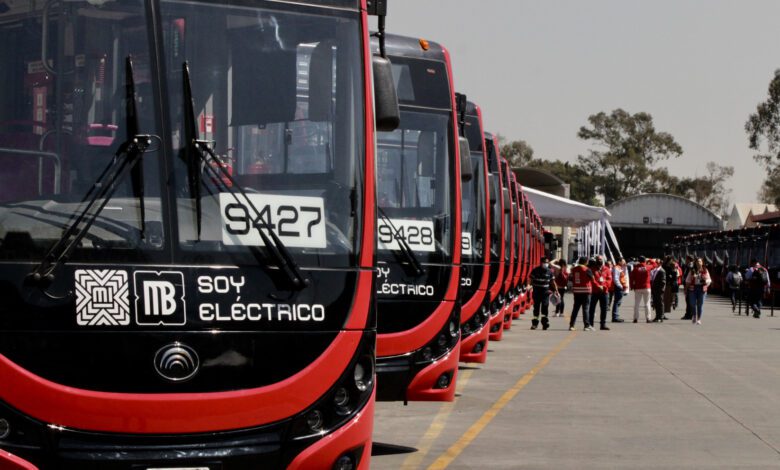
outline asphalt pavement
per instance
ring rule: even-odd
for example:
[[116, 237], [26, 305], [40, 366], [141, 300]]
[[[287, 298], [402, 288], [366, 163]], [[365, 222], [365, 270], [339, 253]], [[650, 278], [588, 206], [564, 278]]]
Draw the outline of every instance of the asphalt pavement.
[[551, 318], [551, 329], [530, 331], [530, 311], [516, 320], [501, 342], [490, 343], [487, 364], [460, 366], [457, 388], [458, 396], [454, 403], [377, 403], [375, 419], [373, 469], [475, 469], [496, 468], [519, 469], [700, 468], [747, 469], [780, 468], [780, 309], [773, 318], [766, 307], [760, 319], [733, 313], [727, 299], [711, 295], [706, 301], [701, 326], [682, 320], [680, 307], [663, 323], [633, 323], [633, 294], [629, 294], [621, 310], [626, 323], [608, 323], [611, 331], [583, 331], [580, 318], [575, 333], [568, 330], [571, 295], [567, 296], [566, 318]]

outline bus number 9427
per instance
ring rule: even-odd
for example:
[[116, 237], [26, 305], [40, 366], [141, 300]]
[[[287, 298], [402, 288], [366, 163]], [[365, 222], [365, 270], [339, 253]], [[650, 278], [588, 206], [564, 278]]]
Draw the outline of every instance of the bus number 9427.
[[[222, 222], [222, 240], [225, 245], [263, 246], [263, 242], [259, 232], [261, 226], [274, 231], [284, 244], [289, 247], [312, 248], [325, 248], [327, 244], [324, 214], [324, 203], [322, 198], [300, 196], [249, 194], [251, 205], [240, 195], [238, 202], [232, 195], [222, 193], [220, 197], [220, 207]], [[252, 209], [252, 205], [256, 208], [259, 214]], [[254, 222], [259, 218], [258, 224]]]

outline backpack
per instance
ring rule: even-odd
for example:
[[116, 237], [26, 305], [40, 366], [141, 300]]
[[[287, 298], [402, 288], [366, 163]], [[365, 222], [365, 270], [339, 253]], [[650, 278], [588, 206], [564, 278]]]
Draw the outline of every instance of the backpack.
[[738, 289], [740, 286], [742, 282], [742, 274], [737, 271], [738, 272], [734, 272], [730, 273], [730, 275], [729, 286], [734, 289]]

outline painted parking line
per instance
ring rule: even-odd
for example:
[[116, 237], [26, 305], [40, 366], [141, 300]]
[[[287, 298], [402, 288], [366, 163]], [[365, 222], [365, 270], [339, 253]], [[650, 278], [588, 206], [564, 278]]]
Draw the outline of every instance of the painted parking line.
[[512, 399], [559, 353], [575, 338], [578, 332], [572, 332], [548, 354], [532, 369], [519, 380], [498, 399], [460, 438], [460, 439], [442, 454], [428, 467], [428, 470], [441, 470], [447, 468], [471, 443]]
[[[402, 470], [416, 470], [420, 465], [430, 450], [433, 444], [446, 426], [447, 420], [454, 408], [456, 401], [443, 403], [434, 419], [426, 432], [417, 443], [416, 447], [418, 451], [412, 454], [405, 459], [401, 467]], [[472, 368], [458, 373], [456, 393], [462, 393], [465, 387], [474, 371]]]

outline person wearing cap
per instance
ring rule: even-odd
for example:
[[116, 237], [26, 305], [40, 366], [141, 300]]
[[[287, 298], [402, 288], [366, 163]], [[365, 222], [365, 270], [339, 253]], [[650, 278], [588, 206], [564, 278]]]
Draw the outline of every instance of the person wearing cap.
[[650, 303], [651, 283], [650, 272], [646, 263], [646, 258], [640, 255], [638, 263], [635, 266], [630, 275], [630, 287], [634, 292], [634, 317], [633, 324], [638, 322], [640, 306], [645, 310], [645, 317], [648, 324], [652, 319], [652, 313], [650, 307]]
[[533, 286], [533, 317], [531, 329], [533, 330], [537, 329], [540, 319], [540, 309], [541, 311], [541, 322], [543, 330], [547, 330], [549, 326], [548, 309], [549, 311], [549, 298], [551, 289], [557, 293], [557, 288], [554, 282], [554, 273], [550, 265], [547, 257], [542, 257], [540, 265], [534, 268], [530, 274], [530, 279]]
[[587, 257], [580, 257], [576, 265], [571, 271], [570, 279], [572, 284], [573, 302], [573, 308], [570, 319], [570, 330], [575, 330], [576, 318], [581, 307], [585, 331], [592, 331], [593, 329], [589, 322], [589, 315], [588, 313], [592, 288], [592, 284], [593, 274], [587, 265], [588, 261]]
[[598, 304], [600, 309], [600, 330], [609, 330], [606, 324], [608, 297], [608, 287], [612, 280], [611, 270], [605, 265], [603, 256], [599, 255], [591, 264], [590, 268], [593, 274], [592, 285], [592, 291], [588, 313], [589, 319], [589, 323], [592, 327], [595, 322], [595, 311]]

